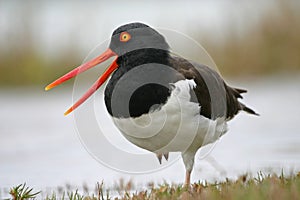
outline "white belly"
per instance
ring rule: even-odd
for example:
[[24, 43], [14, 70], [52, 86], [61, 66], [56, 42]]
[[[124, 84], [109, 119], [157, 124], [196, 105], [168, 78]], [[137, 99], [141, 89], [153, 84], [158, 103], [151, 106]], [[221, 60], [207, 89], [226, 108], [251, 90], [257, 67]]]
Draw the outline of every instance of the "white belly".
[[196, 150], [205, 145], [215, 141], [228, 130], [226, 122], [222, 117], [215, 120], [211, 120], [205, 117], [200, 115], [200, 110], [201, 108], [198, 103], [190, 102], [190, 91], [197, 84], [192, 80], [182, 80], [175, 83], [171, 94], [166, 103], [159, 110], [155, 110], [136, 118], [112, 118], [115, 124], [129, 141], [142, 148], [156, 153], [173, 152], [180, 151], [178, 152], [183, 152], [187, 150]]

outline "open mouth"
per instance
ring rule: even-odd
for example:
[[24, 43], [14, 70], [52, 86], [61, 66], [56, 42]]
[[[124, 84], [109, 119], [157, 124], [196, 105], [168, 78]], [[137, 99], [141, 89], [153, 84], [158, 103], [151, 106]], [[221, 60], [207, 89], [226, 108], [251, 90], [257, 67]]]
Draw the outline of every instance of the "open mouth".
[[[54, 81], [50, 84], [45, 87], [46, 91], [51, 89], [64, 82], [91, 68], [101, 63], [114, 56], [119, 56], [109, 48], [106, 51], [99, 56], [81, 65], [69, 72], [63, 76]], [[90, 97], [108, 78], [115, 69], [119, 67], [118, 66], [116, 62], [118, 58], [119, 57], [116, 57], [111, 64], [105, 71], [97, 80], [80, 99], [67, 110], [64, 114], [64, 115], [68, 115], [70, 113], [78, 107]]]

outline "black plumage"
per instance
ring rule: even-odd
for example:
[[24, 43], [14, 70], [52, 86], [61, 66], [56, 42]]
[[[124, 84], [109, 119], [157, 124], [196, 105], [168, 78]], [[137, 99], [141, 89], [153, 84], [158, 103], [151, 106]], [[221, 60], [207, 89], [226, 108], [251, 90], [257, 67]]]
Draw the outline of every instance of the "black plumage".
[[[254, 111], [238, 101], [238, 98], [242, 98], [241, 93], [245, 93], [247, 90], [232, 88], [225, 83], [218, 73], [205, 65], [194, 63], [183, 58], [172, 56], [169, 50], [155, 49], [150, 48], [148, 49], [140, 49], [129, 52], [119, 57], [117, 61], [119, 68], [113, 74], [105, 90], [105, 102], [109, 113], [115, 117], [138, 117], [149, 112], [154, 105], [158, 110], [161, 104], [166, 102], [172, 90], [171, 84], [183, 79], [194, 79], [196, 86], [191, 93], [191, 101], [195, 102], [200, 104], [201, 108], [200, 114], [210, 119], [215, 119], [219, 117], [225, 117], [229, 119], [233, 118], [241, 109], [251, 114], [256, 114]], [[152, 77], [154, 83], [147, 83], [147, 77]], [[135, 69], [134, 73], [129, 73], [131, 69]], [[134, 91], [129, 90], [133, 85]], [[114, 90], [116, 85], [118, 85], [118, 89]], [[126, 98], [126, 93], [131, 95]], [[151, 71], [154, 76], [150, 76]], [[127, 78], [122, 78], [125, 74]], [[155, 82], [159, 79], [159, 84]], [[114, 98], [112, 93], [115, 92]], [[146, 66], [147, 70], [144, 70]]]

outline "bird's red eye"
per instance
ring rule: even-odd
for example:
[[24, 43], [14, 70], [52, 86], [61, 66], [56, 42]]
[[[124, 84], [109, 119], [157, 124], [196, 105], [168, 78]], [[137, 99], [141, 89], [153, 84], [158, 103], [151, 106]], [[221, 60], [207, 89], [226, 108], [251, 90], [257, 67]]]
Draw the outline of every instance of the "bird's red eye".
[[120, 41], [122, 42], [126, 42], [130, 40], [131, 39], [131, 35], [127, 32], [122, 32], [120, 35]]

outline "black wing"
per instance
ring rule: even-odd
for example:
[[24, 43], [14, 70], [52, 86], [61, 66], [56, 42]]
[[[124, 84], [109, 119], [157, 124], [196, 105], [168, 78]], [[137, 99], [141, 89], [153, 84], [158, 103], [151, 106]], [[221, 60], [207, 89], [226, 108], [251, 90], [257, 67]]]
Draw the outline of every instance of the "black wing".
[[206, 117], [211, 119], [215, 119], [219, 117], [225, 117], [229, 119], [233, 118], [240, 110], [244, 110], [248, 113], [257, 115], [254, 111], [237, 100], [242, 97], [241, 94], [246, 92], [246, 90], [239, 89], [228, 86], [217, 72], [210, 68], [204, 65], [192, 62], [182, 58], [178, 57], [170, 57], [170, 66], [180, 73], [184, 78], [188, 79], [192, 79], [196, 82], [196, 86], [192, 92], [191, 90], [191, 100], [200, 104], [201, 108], [200, 114]]

